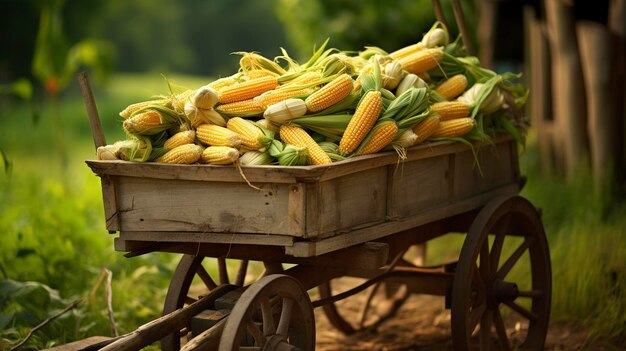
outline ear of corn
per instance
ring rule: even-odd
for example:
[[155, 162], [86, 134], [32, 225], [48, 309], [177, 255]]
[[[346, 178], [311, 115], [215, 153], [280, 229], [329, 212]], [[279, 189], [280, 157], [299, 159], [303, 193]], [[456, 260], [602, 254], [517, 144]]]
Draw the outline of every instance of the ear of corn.
[[259, 127], [254, 122], [238, 117], [234, 117], [228, 120], [227, 127], [228, 129], [238, 134], [241, 140], [241, 146], [249, 150], [257, 150], [264, 151], [271, 142], [272, 139], [267, 137]]
[[284, 101], [291, 98], [298, 97], [302, 97], [307, 96], [314, 92], [314, 90], [309, 88], [303, 89], [291, 89], [281, 88], [268, 91], [253, 99], [264, 109], [272, 105]]
[[311, 71], [303, 73], [297, 77], [292, 79], [285, 83], [285, 85], [289, 86], [298, 85], [309, 85], [309, 84], [318, 82], [323, 79], [323, 77], [322, 73], [314, 71]]
[[443, 50], [439, 48], [435, 48], [431, 49], [426, 49], [418, 51], [405, 57], [399, 59], [399, 61], [405, 71], [416, 74], [418, 73], [425, 72], [431, 69], [436, 67], [441, 61], [443, 57]]
[[244, 77], [249, 80], [266, 77], [270, 76], [271, 77], [278, 77], [278, 74], [274, 72], [269, 71], [262, 69], [251, 69], [253, 70], [245, 71], [244, 73]]
[[398, 60], [416, 53], [424, 49], [425, 47], [423, 43], [419, 42], [418, 43], [407, 46], [397, 50], [389, 54], [390, 57], [395, 60]]
[[189, 102], [191, 102], [191, 99], [195, 92], [192, 90], [187, 90], [183, 92], [172, 96], [171, 99], [171, 103], [173, 110], [177, 112], [178, 113], [184, 113], [185, 107], [185, 105]]
[[307, 107], [310, 112], [317, 112], [325, 109], [341, 101], [349, 95], [353, 88], [353, 79], [347, 74], [341, 74], [330, 82], [317, 91], [308, 96], [305, 101]]
[[199, 145], [193, 144], [184, 144], [176, 147], [172, 149], [156, 159], [155, 162], [165, 163], [180, 164], [190, 164], [195, 163], [199, 161], [202, 155], [203, 151], [203, 147]]
[[439, 124], [431, 136], [433, 138], [446, 138], [457, 137], [462, 136], [470, 132], [473, 128], [475, 124], [474, 119], [470, 118], [459, 118], [440, 122]]
[[132, 104], [128, 106], [123, 110], [119, 114], [119, 116], [125, 119], [131, 117], [134, 113], [151, 105], [161, 105], [165, 106], [170, 101], [166, 99], [158, 99], [156, 100], [151, 100]]
[[239, 157], [239, 164], [247, 166], [264, 165], [268, 165], [272, 163], [274, 159], [267, 151], [263, 152], [257, 151], [248, 151]]
[[307, 146], [298, 146], [291, 144], [285, 144], [277, 140], [273, 140], [268, 150], [269, 154], [274, 157], [278, 160], [279, 165], [288, 166], [302, 166], [311, 164], [311, 160], [309, 156], [309, 152]]
[[468, 85], [468, 81], [466, 76], [462, 74], [459, 74], [452, 77], [445, 81], [434, 90], [447, 100], [451, 100], [459, 96], [464, 92]]
[[202, 124], [197, 127], [196, 134], [197, 139], [201, 142], [206, 145], [213, 146], [227, 146], [231, 147], [236, 148], [240, 147], [242, 142], [240, 136], [236, 133], [226, 128], [215, 125], [209, 124]]
[[362, 98], [341, 139], [339, 146], [339, 150], [341, 154], [346, 155], [352, 153], [359, 145], [373, 127], [381, 113], [382, 109], [382, 97], [380, 91], [368, 91]]
[[435, 103], [430, 106], [430, 110], [431, 112], [439, 115], [442, 121], [469, 116], [470, 111], [470, 107], [467, 103], [459, 101], [447, 101], [445, 102], [441, 102]]
[[191, 98], [191, 102], [197, 107], [203, 109], [208, 109], [213, 108], [218, 101], [218, 97], [217, 92], [213, 89], [207, 86], [203, 86], [195, 91], [194, 95]]
[[399, 84], [403, 77], [403, 71], [402, 66], [399, 62], [394, 60], [384, 66], [384, 73], [382, 77], [382, 81], [383, 87], [390, 90], [394, 90]]
[[272, 76], [268, 76], [250, 80], [240, 83], [224, 87], [219, 92], [219, 102], [223, 104], [251, 99], [265, 92], [273, 89], [278, 86], [277, 78]]
[[435, 131], [440, 123], [440, 117], [436, 114], [432, 114], [425, 119], [414, 127], [413, 126], [413, 131], [417, 137], [413, 144], [414, 145], [420, 144], [429, 138]]
[[203, 163], [212, 164], [223, 165], [227, 164], [231, 164], [236, 161], [239, 157], [239, 152], [236, 148], [225, 146], [210, 146], [205, 148], [201, 155]]
[[224, 88], [229, 86], [234, 85], [237, 83], [237, 79], [236, 79], [232, 76], [228, 77], [226, 77], [218, 79], [206, 85], [206, 87], [210, 88], [219, 93], [220, 90]]
[[363, 145], [354, 153], [358, 155], [366, 155], [375, 153], [381, 150], [390, 144], [395, 139], [398, 132], [398, 128], [394, 120], [387, 120], [385, 121], [380, 121], [372, 130], [369, 137], [365, 140]]
[[247, 100], [239, 101], [220, 105], [215, 108], [218, 112], [227, 116], [241, 116], [248, 117], [260, 115], [264, 112], [264, 108], [260, 105], [256, 99], [249, 99]]
[[175, 134], [166, 140], [163, 146], [168, 151], [173, 149], [178, 146], [186, 144], [192, 144], [195, 140], [195, 130], [188, 130], [186, 131], [182, 131]]
[[409, 73], [401, 80], [396, 89], [396, 96], [399, 96], [411, 88], [421, 88], [428, 87], [427, 83], [422, 79], [415, 74]]
[[306, 103], [300, 99], [288, 99], [281, 102], [271, 105], [265, 110], [264, 114], [264, 118], [269, 121], [275, 124], [279, 125], [287, 122], [291, 120], [305, 115], [307, 111]]
[[139, 113], [127, 119], [123, 123], [123, 127], [128, 133], [139, 135], [152, 135], [157, 134], [175, 126], [175, 122], [169, 121], [161, 115], [161, 113], [155, 110], [150, 109]]
[[311, 162], [315, 165], [320, 165], [333, 163], [330, 158], [304, 129], [296, 126], [286, 125], [282, 125], [280, 128], [280, 136], [283, 141], [288, 144], [292, 144], [298, 146], [302, 146], [306, 147], [311, 158]]
[[392, 144], [405, 149], [414, 145], [415, 144], [418, 137], [414, 132], [412, 129], [407, 129], [398, 136], [396, 138], [392, 143]]
[[194, 105], [189, 102], [185, 106], [185, 115], [192, 125], [196, 126], [207, 123], [214, 124], [220, 126], [225, 126], [226, 122], [223, 116], [217, 112], [212, 108], [206, 109], [202, 109], [198, 108]]

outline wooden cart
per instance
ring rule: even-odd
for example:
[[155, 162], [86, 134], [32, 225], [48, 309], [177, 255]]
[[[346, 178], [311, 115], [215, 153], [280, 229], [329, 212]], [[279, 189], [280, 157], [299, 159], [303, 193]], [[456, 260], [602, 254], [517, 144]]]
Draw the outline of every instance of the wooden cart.
[[[358, 157], [324, 166], [283, 167], [275, 166], [242, 167], [247, 179], [261, 191], [248, 185], [234, 166], [178, 165], [88, 160], [87, 165], [101, 178], [107, 229], [116, 234], [115, 249], [132, 256], [155, 251], [183, 254], [170, 284], [164, 307], [164, 316], [106, 346], [104, 350], [137, 349], [161, 339], [162, 350], [177, 350], [184, 339], [183, 349], [256, 350], [313, 350], [315, 346], [314, 307], [322, 307], [330, 322], [345, 334], [377, 325], [392, 315], [411, 293], [442, 295], [451, 311], [451, 334], [454, 350], [467, 350], [477, 345], [487, 350], [492, 342], [502, 349], [515, 348], [542, 349], [547, 331], [550, 311], [551, 284], [550, 255], [540, 215], [532, 204], [518, 195], [524, 180], [520, 175], [516, 142], [504, 135], [487, 144], [475, 144], [474, 151], [462, 143], [434, 142], [411, 148], [402, 162], [394, 152]], [[406, 256], [410, 248], [449, 233], [467, 233], [457, 261], [435, 267], [421, 267]], [[366, 300], [364, 316], [355, 324], [355, 313], [341, 309], [338, 302], [372, 286], [379, 293]], [[96, 146], [105, 144], [91, 93], [85, 75], [81, 76]], [[339, 277], [360, 277], [365, 282], [339, 294], [332, 286]], [[503, 312], [523, 325], [515, 340], [524, 344], [514, 345], [504, 323]], [[526, 286], [508, 274], [515, 269], [525, 269], [531, 276]], [[249, 273], [250, 262], [264, 265], [263, 272]], [[320, 298], [312, 302], [307, 291], [318, 288]], [[505, 240], [516, 242], [513, 250], [503, 250]], [[191, 285], [196, 276], [204, 288]]]

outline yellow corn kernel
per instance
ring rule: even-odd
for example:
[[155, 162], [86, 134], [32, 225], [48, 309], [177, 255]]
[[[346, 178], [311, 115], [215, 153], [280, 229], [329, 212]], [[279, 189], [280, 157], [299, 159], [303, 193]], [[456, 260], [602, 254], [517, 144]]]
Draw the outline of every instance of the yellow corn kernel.
[[236, 148], [240, 147], [242, 141], [238, 134], [224, 127], [219, 126], [210, 124], [202, 124], [197, 127], [196, 132], [196, 136], [199, 141], [206, 145], [215, 146], [227, 146]]
[[417, 137], [413, 144], [414, 145], [420, 144], [429, 138], [433, 134], [440, 122], [440, 117], [436, 114], [432, 114], [415, 126], [413, 127], [413, 131]]
[[166, 140], [163, 146], [168, 151], [173, 149], [180, 145], [189, 144], [193, 143], [195, 139], [195, 130], [188, 130], [186, 131], [182, 131], [175, 134]]
[[269, 76], [259, 78], [232, 85], [222, 88], [219, 92], [219, 102], [223, 104], [251, 99], [265, 92], [273, 89], [278, 86], [278, 82], [277, 77]]
[[357, 152], [358, 155], [366, 155], [375, 153], [381, 150], [392, 142], [395, 138], [398, 132], [398, 128], [395, 121], [384, 121], [375, 126], [372, 130], [371, 136], [365, 143]]
[[193, 90], [188, 90], [186, 91], [172, 96], [171, 101], [173, 109], [173, 110], [177, 112], [177, 113], [184, 114], [185, 109], [185, 105], [186, 103], [191, 101], [191, 99], [195, 93], [195, 91]]
[[325, 109], [341, 101], [349, 95], [353, 88], [353, 79], [347, 74], [342, 74], [331, 81], [317, 91], [307, 97], [305, 101], [307, 108], [310, 112], [317, 112]]
[[470, 110], [470, 106], [466, 103], [459, 101], [447, 101], [445, 102], [441, 102], [435, 103], [430, 106], [430, 111], [439, 115], [441, 120], [442, 121], [469, 116]]
[[380, 91], [368, 91], [361, 99], [340, 141], [339, 148], [340, 153], [344, 155], [350, 154], [355, 150], [370, 131], [376, 122], [382, 111], [382, 96]]
[[165, 126], [161, 115], [158, 111], [154, 110], [146, 110], [127, 119], [123, 123], [123, 128], [128, 132], [133, 134], [146, 135], [150, 135], [158, 133], [168, 128], [168, 126]]
[[221, 165], [230, 164], [236, 161], [239, 157], [239, 152], [236, 148], [225, 146], [209, 146], [202, 152], [201, 156], [204, 163], [211, 164], [216, 164]]
[[272, 90], [268, 91], [254, 98], [261, 107], [265, 109], [269, 106], [286, 100], [294, 97], [301, 96], [309, 95], [315, 91], [312, 89], [291, 89], [279, 88]]
[[436, 67], [441, 61], [443, 57], [443, 50], [440, 48], [436, 48], [432, 49], [424, 49], [411, 54], [398, 60], [402, 66], [405, 71], [416, 74], [427, 71], [431, 69]]
[[260, 105], [256, 99], [250, 99], [246, 100], [229, 103], [218, 105], [215, 109], [220, 113], [229, 116], [244, 116], [249, 117], [262, 114], [265, 109]]
[[252, 122], [244, 119], [240, 117], [232, 117], [227, 123], [227, 128], [232, 131], [238, 134], [241, 140], [241, 146], [249, 150], [260, 150], [263, 146], [260, 141], [265, 135], [261, 129]]
[[286, 83], [286, 85], [305, 85], [313, 83], [318, 81], [322, 79], [323, 77], [322, 72], [311, 71], [310, 72], [306, 72]]
[[132, 104], [128, 106], [123, 110], [119, 113], [119, 116], [125, 119], [126, 119], [132, 116], [135, 112], [140, 110], [151, 105], [156, 105], [163, 106], [167, 104], [168, 100], [163, 99], [160, 99], [156, 100], [151, 100]]
[[462, 74], [458, 74], [448, 79], [439, 86], [434, 90], [447, 100], [451, 100], [459, 96], [464, 92], [468, 85], [468, 81], [466, 76]]
[[431, 136], [433, 138], [444, 138], [457, 137], [462, 136], [470, 132], [473, 128], [475, 124], [474, 119], [470, 118], [458, 118], [450, 120], [441, 121]]
[[249, 80], [270, 76], [271, 77], [277, 77], [278, 75], [277, 73], [262, 69], [251, 69], [253, 70], [245, 71], [244, 76]]
[[403, 48], [397, 50], [389, 54], [390, 57], [395, 60], [399, 60], [400, 59], [408, 56], [420, 51], [424, 49], [426, 47], [420, 42], [418, 42], [418, 43], [407, 46]]
[[229, 86], [233, 85], [237, 83], [237, 81], [234, 77], [230, 76], [231, 77], [226, 77], [218, 79], [206, 85], [206, 87], [210, 88], [218, 92], [222, 89]]
[[157, 158], [154, 162], [164, 163], [179, 164], [190, 164], [195, 163], [199, 161], [202, 155], [204, 147], [194, 144], [184, 144], [176, 147], [168, 151], [163, 155]]
[[290, 125], [282, 125], [280, 128], [280, 137], [285, 143], [307, 148], [311, 161], [315, 165], [320, 165], [333, 163], [330, 158], [305, 130], [299, 127]]

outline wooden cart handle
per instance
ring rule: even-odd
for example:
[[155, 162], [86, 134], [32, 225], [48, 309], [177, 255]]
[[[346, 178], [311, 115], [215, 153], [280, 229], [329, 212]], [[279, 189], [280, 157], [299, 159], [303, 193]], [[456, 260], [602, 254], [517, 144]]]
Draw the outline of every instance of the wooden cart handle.
[[105, 146], [106, 142], [99, 117], [96, 104], [94, 99], [92, 90], [89, 83], [88, 76], [86, 72], [78, 72], [78, 78], [82, 93], [89, 120], [93, 138], [96, 149], [101, 146]]

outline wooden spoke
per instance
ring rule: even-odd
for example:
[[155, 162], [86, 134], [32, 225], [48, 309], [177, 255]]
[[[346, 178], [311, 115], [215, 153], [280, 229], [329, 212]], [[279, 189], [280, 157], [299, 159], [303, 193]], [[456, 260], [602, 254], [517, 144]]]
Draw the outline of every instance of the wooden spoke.
[[243, 351], [260, 351], [262, 348], [258, 346], [240, 346], [238, 350]]
[[196, 273], [201, 279], [205, 285], [208, 289], [208, 290], [212, 290], [216, 288], [218, 286], [217, 285], [202, 265], [199, 265]]
[[479, 270], [483, 281], [486, 282], [488, 281], [491, 274], [490, 262], [489, 249], [489, 241], [484, 239], [484, 243], [481, 247], [479, 259]]
[[543, 290], [530, 290], [526, 291], [519, 291], [518, 294], [519, 297], [524, 297], [531, 298], [535, 299], [542, 298], [545, 294]]
[[226, 263], [226, 259], [222, 257], [221, 257], [219, 258], [218, 259], [218, 264], [219, 280], [220, 284], [230, 284], [229, 279], [227, 267]]
[[498, 269], [501, 253], [505, 237], [505, 235], [503, 234], [496, 234], [492, 245], [490, 256], [490, 262], [492, 271], [497, 271]]
[[251, 336], [252, 336], [255, 341], [257, 346], [263, 346], [265, 341], [265, 337], [262, 332], [257, 325], [252, 319], [249, 319], [246, 323], [246, 329]]
[[247, 272], [248, 264], [248, 260], [242, 260], [240, 263], [235, 280], [234, 284], [238, 286], [242, 286], [244, 285]]
[[276, 332], [277, 335], [287, 336], [291, 319], [294, 301], [293, 299], [289, 298], [284, 298], [283, 301], [281, 314], [278, 326]]
[[185, 304], [189, 304], [188, 305], [193, 303], [197, 301], [198, 300], [194, 298], [189, 296], [186, 296], [185, 299]]
[[487, 305], [488, 304], [484, 303], [474, 308], [471, 311], [469, 316], [470, 320], [470, 324], [468, 329], [468, 335], [472, 335], [478, 325], [482, 319], [482, 318], [484, 314], [487, 309]]
[[513, 310], [521, 315], [527, 319], [531, 321], [535, 321], [539, 318], [534, 313], [519, 305], [514, 302], [510, 301], [505, 301], [504, 304], [511, 308]]
[[480, 346], [481, 351], [489, 351], [491, 344], [491, 337], [492, 315], [491, 310], [487, 309], [483, 315], [480, 321]]
[[276, 328], [273, 316], [271, 305], [269, 299], [263, 299], [261, 302], [261, 308], [263, 323], [263, 333], [265, 336], [272, 335], [276, 333]]
[[298, 348], [292, 345], [285, 343], [281, 343], [277, 345], [275, 351], [295, 351], [299, 350]]
[[499, 308], [496, 308], [493, 312], [493, 321], [500, 345], [500, 349], [505, 350], [509, 350], [510, 348], [508, 337], [504, 323]]
[[518, 261], [522, 256], [527, 249], [532, 245], [535, 240], [533, 237], [527, 237], [524, 241], [514, 252], [507, 260], [497, 272], [497, 278], [502, 279], [509, 273], [512, 268]]

